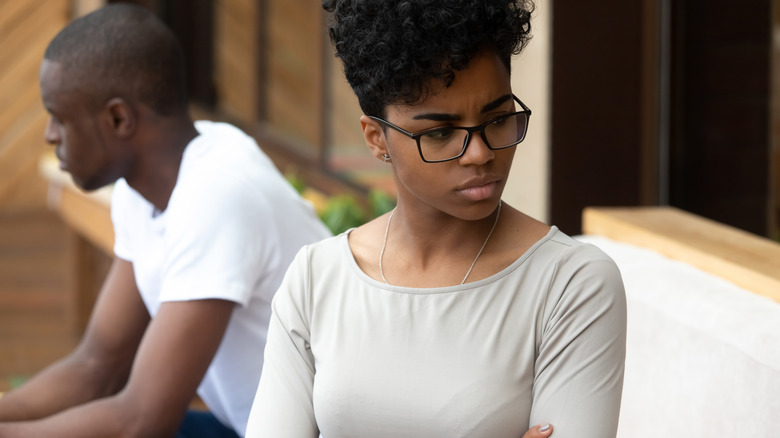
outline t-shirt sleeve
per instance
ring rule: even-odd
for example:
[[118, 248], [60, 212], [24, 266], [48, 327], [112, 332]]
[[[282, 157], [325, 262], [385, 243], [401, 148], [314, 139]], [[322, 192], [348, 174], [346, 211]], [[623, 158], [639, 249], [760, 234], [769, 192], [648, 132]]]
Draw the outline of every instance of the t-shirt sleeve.
[[313, 410], [313, 387], [315, 372], [314, 358], [310, 348], [310, 332], [311, 304], [308, 295], [310, 278], [308, 270], [307, 247], [303, 247], [297, 254], [273, 300], [272, 313], [266, 345], [263, 370], [247, 425], [246, 437], [316, 438], [319, 433]]
[[626, 305], [624, 287], [618, 268], [613, 261], [594, 246], [584, 245], [570, 248], [558, 261], [549, 292], [544, 325], [536, 359], [533, 402], [530, 424], [551, 423], [555, 426], [555, 438], [607, 438], [616, 436], [622, 389], [625, 355], [626, 325]]
[[176, 206], [169, 205], [164, 242], [165, 257], [162, 272], [163, 276], [159, 301], [176, 301], [214, 298], [230, 300], [246, 306], [251, 296], [252, 290], [264, 272], [270, 272], [274, 269], [285, 269], [279, 265], [278, 242], [270, 206], [261, 191], [228, 174], [222, 173], [215, 175], [199, 175], [198, 180], [179, 185], [184, 192], [176, 193]]

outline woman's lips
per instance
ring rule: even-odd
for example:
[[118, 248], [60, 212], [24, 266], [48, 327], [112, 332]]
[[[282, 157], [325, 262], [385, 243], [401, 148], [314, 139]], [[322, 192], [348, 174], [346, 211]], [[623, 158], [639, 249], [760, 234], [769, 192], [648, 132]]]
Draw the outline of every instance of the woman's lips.
[[487, 183], [481, 184], [473, 185], [457, 190], [457, 193], [472, 201], [479, 201], [491, 198], [495, 193], [498, 188], [498, 181], [492, 181]]

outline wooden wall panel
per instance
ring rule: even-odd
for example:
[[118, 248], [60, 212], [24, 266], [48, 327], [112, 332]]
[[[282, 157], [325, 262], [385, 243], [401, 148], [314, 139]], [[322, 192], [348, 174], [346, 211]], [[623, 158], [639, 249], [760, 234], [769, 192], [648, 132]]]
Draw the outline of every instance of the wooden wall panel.
[[41, 153], [46, 147], [42, 137], [47, 115], [41, 105], [38, 81], [38, 72], [45, 48], [50, 40], [68, 22], [69, 2], [64, 0], [51, 1], [41, 0], [6, 0], [0, 3], [0, 65], [0, 211], [45, 209], [45, 185], [37, 171], [37, 163]]
[[259, 13], [258, 2], [246, 0], [216, 0], [215, 5], [215, 78], [217, 93], [218, 109], [229, 117], [237, 120], [245, 126], [251, 126], [258, 118], [257, 100], [259, 39], [257, 29]]
[[646, 122], [643, 103], [643, 3], [620, 0], [606, 0], [601, 2], [555, 1], [552, 14], [552, 75], [550, 177], [550, 221], [568, 234], [581, 233], [581, 211], [588, 206], [620, 206], [640, 204], [644, 184], [649, 180], [643, 176], [643, 130]]
[[308, 145], [319, 145], [323, 144], [322, 133], [322, 35], [322, 10], [320, 1], [308, 0], [268, 0], [268, 34], [267, 97], [267, 118], [274, 130], [293, 143]]
[[[772, 38], [770, 86], [771, 86], [770, 109], [771, 122], [770, 143], [774, 159], [770, 164], [770, 192], [772, 196], [770, 211], [771, 236], [780, 242], [780, 41], [776, 38]], [[780, 2], [773, 1], [773, 21], [772, 32], [774, 36], [780, 34]]]
[[764, 236], [769, 235], [770, 169], [770, 118], [771, 2], [767, 0], [744, 0], [737, 9], [727, 0], [686, 0], [674, 2], [672, 44], [670, 171], [670, 205]]
[[46, 113], [36, 108], [31, 109], [17, 119], [17, 123], [7, 129], [0, 131], [0, 145], [9, 145], [0, 149], [0, 212], [11, 212], [39, 211], [45, 208], [47, 184], [39, 175], [37, 163], [45, 147], [42, 136], [46, 121]]

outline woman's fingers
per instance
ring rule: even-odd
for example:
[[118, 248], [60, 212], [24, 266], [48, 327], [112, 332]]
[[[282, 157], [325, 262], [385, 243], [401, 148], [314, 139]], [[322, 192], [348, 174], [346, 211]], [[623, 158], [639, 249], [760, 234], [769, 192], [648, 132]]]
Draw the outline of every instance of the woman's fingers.
[[551, 424], [546, 423], [541, 425], [537, 425], [528, 430], [523, 436], [522, 438], [546, 438], [551, 436], [553, 429]]

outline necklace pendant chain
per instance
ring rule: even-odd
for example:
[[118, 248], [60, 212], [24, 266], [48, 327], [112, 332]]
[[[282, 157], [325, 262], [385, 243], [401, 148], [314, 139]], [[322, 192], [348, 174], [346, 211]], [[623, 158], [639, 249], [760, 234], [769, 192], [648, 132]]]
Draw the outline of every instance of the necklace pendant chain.
[[[495, 229], [499, 219], [502, 203], [502, 201], [499, 201], [494, 222], [486, 238], [460, 284], [463, 285], [465, 283], [481, 255]], [[385, 250], [391, 221], [396, 209], [394, 208], [391, 212], [388, 218], [384, 235], [384, 237], [379, 257], [379, 269], [381, 278], [385, 284], [389, 284], [385, 277], [383, 269], [383, 257]]]
[[383, 270], [382, 259], [383, 261], [383, 256], [386, 246], [389, 229], [390, 223], [393, 216], [396, 210], [394, 207], [392, 211], [391, 211], [387, 221], [383, 242], [379, 257], [379, 267], [380, 275], [382, 279], [385, 284], [389, 284], [385, 277]]

